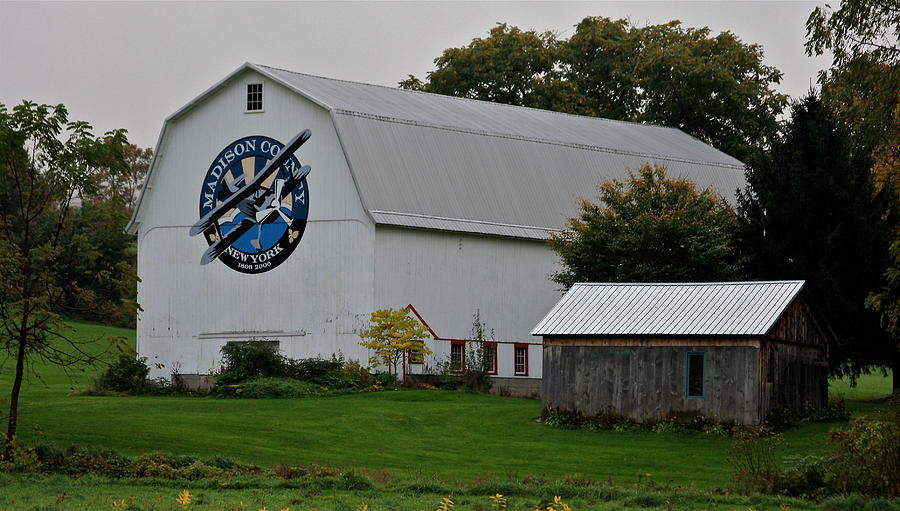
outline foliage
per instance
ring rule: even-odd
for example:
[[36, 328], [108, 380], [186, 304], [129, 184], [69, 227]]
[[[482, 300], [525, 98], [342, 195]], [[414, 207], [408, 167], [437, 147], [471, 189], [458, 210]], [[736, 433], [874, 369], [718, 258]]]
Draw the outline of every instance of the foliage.
[[879, 61], [891, 64], [900, 62], [900, 47], [898, 47], [898, 34], [900, 34], [900, 3], [896, 0], [843, 0], [837, 10], [832, 10], [830, 6], [818, 7], [813, 11], [806, 22], [807, 36], [806, 50], [808, 55], [822, 55], [827, 49], [832, 52], [834, 64], [839, 65], [850, 61], [862, 55], [870, 55]]
[[281, 398], [299, 398], [328, 394], [328, 390], [317, 384], [305, 381], [286, 378], [256, 377], [245, 381], [233, 388], [233, 395], [236, 397], [256, 399]]
[[371, 385], [372, 377], [358, 362], [345, 362], [342, 357], [334, 355], [328, 359], [318, 357], [303, 359], [288, 359], [279, 353], [277, 341], [253, 339], [248, 341], [226, 343], [221, 349], [224, 367], [216, 376], [217, 394], [244, 397], [298, 397], [323, 393], [323, 387], [329, 390], [360, 389]]
[[82, 121], [70, 122], [64, 105], [39, 105], [26, 101], [9, 111], [0, 103], [0, 326], [0, 345], [15, 361], [15, 380], [11, 389], [4, 458], [11, 458], [17, 427], [19, 398], [27, 361], [42, 359], [61, 366], [71, 366], [95, 360], [85, 347], [69, 337], [58, 313], [71, 286], [62, 276], [73, 233], [73, 218], [77, 200], [96, 191], [101, 170], [113, 176], [128, 171], [123, 148], [127, 141], [124, 130], [111, 131], [100, 137], [94, 136], [90, 125]]
[[468, 391], [490, 393], [493, 383], [490, 375], [493, 371], [493, 367], [496, 362], [493, 358], [497, 352], [488, 350], [496, 350], [496, 344], [490, 345], [484, 343], [494, 341], [494, 333], [492, 329], [488, 335], [486, 326], [481, 320], [480, 311], [476, 310], [473, 317], [470, 340], [465, 343], [464, 348], [467, 352], [465, 358], [465, 367], [462, 371], [462, 387]]
[[557, 44], [555, 36], [549, 32], [522, 31], [517, 27], [498, 22], [490, 31], [488, 38], [474, 38], [467, 47], [446, 49], [434, 62], [438, 69], [427, 74], [427, 84], [411, 75], [399, 85], [404, 88], [521, 106], [541, 107], [550, 99], [546, 97], [554, 85], [550, 77], [555, 65], [554, 50]]
[[830, 431], [829, 436], [829, 443], [834, 449], [834, 455], [828, 465], [828, 470], [833, 473], [832, 482], [841, 493], [858, 493], [877, 496], [894, 497], [900, 496], [900, 413], [895, 409], [892, 417], [888, 417], [884, 420], [876, 420], [865, 418], [857, 418], [850, 423], [847, 429]]
[[402, 382], [396, 373], [384, 372], [377, 372], [372, 377], [373, 383], [375, 383], [381, 387], [390, 389], [399, 388]]
[[733, 469], [733, 483], [738, 491], [745, 493], [759, 492], [764, 493], [776, 493], [782, 489], [784, 482], [784, 474], [779, 462], [778, 449], [783, 443], [783, 438], [779, 436], [757, 438], [753, 437], [736, 438], [729, 452], [728, 460]]
[[255, 338], [248, 341], [228, 342], [221, 349], [223, 368], [216, 376], [216, 383], [222, 385], [234, 384], [255, 377], [273, 377], [286, 376], [287, 365], [285, 359], [278, 351], [278, 342], [269, 340]]
[[868, 155], [854, 151], [846, 130], [817, 96], [811, 94], [792, 105], [791, 118], [769, 152], [762, 154], [749, 165], [745, 174], [751, 191], [739, 194], [738, 209], [741, 220], [740, 247], [752, 277], [763, 279], [804, 279], [821, 317], [827, 318], [839, 341], [830, 347], [831, 374], [846, 374], [856, 377], [869, 365], [888, 365], [895, 346], [879, 327], [877, 315], [863, 307], [868, 292], [878, 286], [886, 259], [886, 233], [873, 192]]
[[402, 356], [411, 350], [417, 350], [424, 356], [432, 353], [422, 340], [430, 337], [427, 329], [417, 320], [409, 317], [409, 311], [405, 309], [387, 309], [377, 310], [371, 314], [369, 329], [358, 336], [362, 339], [359, 344], [374, 351], [373, 364], [380, 363], [393, 369], [395, 375], [397, 371], [397, 366]]
[[[346, 369], [347, 365], [342, 357], [333, 355], [329, 360], [319, 357], [296, 360], [290, 359], [286, 360], [287, 374], [291, 377], [332, 389], [359, 388], [363, 386], [363, 382], [369, 380], [367, 371], [363, 370], [348, 373]], [[356, 362], [356, 368], [361, 367]]]
[[108, 366], [104, 372], [97, 378], [95, 388], [102, 390], [107, 390], [137, 394], [141, 393], [147, 387], [147, 379], [150, 369], [146, 363], [147, 359], [124, 353], [119, 356], [117, 360]]
[[371, 386], [374, 381], [372, 374], [369, 372], [368, 368], [361, 365], [358, 361], [353, 360], [345, 362], [342, 371], [343, 376], [351, 381], [356, 382], [359, 388], [365, 388]]
[[549, 32], [523, 31], [513, 26], [498, 23], [485, 38], [474, 38], [468, 46], [447, 49], [434, 61], [436, 69], [428, 73], [425, 81], [412, 76], [400, 83], [401, 87], [435, 93], [614, 119], [665, 124], [676, 127], [739, 158], [746, 157], [751, 147], [765, 145], [777, 130], [776, 118], [786, 102], [786, 97], [774, 91], [773, 86], [781, 81], [781, 72], [762, 63], [763, 51], [758, 45], [744, 43], [728, 31], [713, 36], [708, 28], [684, 28], [679, 21], [642, 27], [632, 26], [628, 20], [613, 20], [603, 17], [586, 17], [578, 24], [574, 34], [566, 41]]
[[871, 293], [866, 300], [866, 307], [880, 314], [881, 326], [886, 331], [896, 340], [900, 341], [900, 233], [893, 242], [890, 248], [891, 265], [887, 269], [885, 273], [886, 284], [880, 291]]
[[732, 238], [738, 227], [734, 211], [711, 190], [700, 190], [687, 179], [670, 179], [663, 168], [644, 166], [636, 173], [630, 172], [627, 182], [614, 181], [601, 184], [598, 203], [581, 200], [579, 217], [569, 219], [567, 229], [550, 235], [549, 244], [560, 256], [564, 269], [551, 278], [567, 288], [576, 282], [660, 282], [733, 280], [741, 273], [733, 257]]

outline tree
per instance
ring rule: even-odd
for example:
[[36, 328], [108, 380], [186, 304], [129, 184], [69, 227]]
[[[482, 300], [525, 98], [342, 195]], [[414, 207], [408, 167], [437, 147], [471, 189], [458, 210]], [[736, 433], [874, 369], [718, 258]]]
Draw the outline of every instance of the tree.
[[65, 314], [124, 327], [134, 327], [138, 307], [136, 299], [137, 278], [136, 259], [136, 236], [126, 232], [125, 227], [132, 214], [138, 193], [149, 168], [152, 151], [128, 144], [123, 147], [127, 167], [124, 172], [119, 169], [99, 169], [95, 189], [82, 192], [80, 206], [73, 211], [73, 226], [65, 241], [69, 248], [62, 259], [59, 275], [68, 284], [61, 307]]
[[469, 45], [461, 48], [450, 48], [434, 61], [437, 69], [427, 73], [427, 78], [424, 82], [412, 75], [400, 82], [401, 88], [527, 107], [559, 109], [565, 111], [576, 106], [568, 104], [574, 98], [567, 89], [568, 84], [559, 81], [555, 71], [557, 39], [551, 32], [524, 31], [504, 23], [499, 23], [490, 30], [489, 37], [473, 39]]
[[393, 309], [389, 308], [377, 310], [371, 314], [369, 329], [359, 335], [362, 340], [359, 344], [374, 351], [373, 363], [380, 362], [389, 367], [397, 374], [397, 366], [403, 354], [415, 349], [423, 355], [427, 355], [432, 353], [422, 341], [430, 336], [427, 329], [417, 320], [409, 317], [407, 309]]
[[15, 373], [10, 398], [3, 458], [10, 459], [13, 454], [17, 425], [19, 398], [27, 365], [35, 359], [66, 367], [96, 359], [81, 342], [71, 339], [57, 311], [68, 285], [59, 276], [60, 263], [70, 248], [66, 242], [70, 237], [77, 199], [95, 190], [100, 169], [116, 174], [127, 170], [122, 146], [127, 142], [124, 130], [110, 131], [100, 138], [91, 134], [91, 126], [81, 121], [69, 122], [65, 106], [38, 105], [27, 101], [9, 111], [0, 104], [0, 345], [15, 361]]
[[729, 205], [711, 190], [698, 190], [695, 184], [685, 179], [669, 179], [663, 168], [643, 166], [637, 174], [630, 172], [627, 182], [614, 181], [600, 184], [599, 203], [581, 200], [579, 216], [569, 219], [567, 229], [552, 234], [548, 242], [561, 258], [564, 270], [552, 276], [553, 280], [568, 288], [577, 282], [658, 282], [733, 280], [741, 274], [734, 258], [732, 240], [737, 228], [735, 213]]
[[708, 28], [683, 28], [679, 21], [643, 27], [632, 26], [628, 21], [589, 16], [580, 22], [570, 39], [560, 39], [550, 33], [524, 32], [503, 23], [491, 30], [488, 38], [476, 38], [466, 47], [446, 49], [435, 61], [436, 70], [428, 73], [425, 81], [412, 76], [400, 83], [401, 87], [436, 93], [622, 120], [663, 124], [676, 127], [739, 158], [745, 157], [751, 147], [765, 145], [777, 131], [777, 118], [786, 103], [786, 98], [771, 88], [781, 80], [781, 73], [773, 67], [764, 65], [762, 47], [742, 43], [733, 33], [726, 32], [713, 36]]
[[900, 62], [900, 48], [898, 48], [898, 33], [900, 33], [900, 2], [896, 0], [843, 0], [839, 9], [835, 11], [828, 6], [815, 8], [806, 22], [807, 36], [806, 50], [809, 55], [822, 55], [827, 49], [832, 52], [834, 66], [847, 63], [863, 55], [868, 55], [875, 61], [891, 64]]
[[739, 194], [738, 209], [741, 220], [741, 249], [752, 277], [766, 279], [805, 279], [815, 301], [834, 330], [839, 341], [830, 351], [832, 374], [856, 377], [870, 366], [887, 366], [897, 350], [878, 326], [877, 315], [863, 307], [869, 291], [877, 288], [885, 265], [887, 232], [881, 218], [882, 209], [874, 195], [868, 153], [855, 151], [848, 131], [818, 96], [811, 94], [794, 104], [783, 134], [768, 151], [752, 161], [745, 172], [750, 191]]

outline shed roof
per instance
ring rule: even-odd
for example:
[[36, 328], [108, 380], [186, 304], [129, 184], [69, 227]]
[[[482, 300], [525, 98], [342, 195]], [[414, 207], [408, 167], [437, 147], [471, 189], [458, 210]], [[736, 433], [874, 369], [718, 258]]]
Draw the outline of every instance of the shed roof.
[[574, 285], [532, 331], [532, 335], [659, 336], [765, 336], [804, 286], [805, 281], [768, 281], [760, 282], [677, 283], [580, 283]]
[[576, 215], [577, 198], [594, 198], [600, 181], [627, 178], [627, 169], [635, 170], [646, 163], [666, 166], [671, 176], [689, 178], [702, 187], [710, 187], [732, 203], [737, 189], [745, 187], [742, 162], [674, 128], [608, 120], [333, 79], [247, 63], [166, 120], [177, 117], [240, 72], [251, 68], [330, 111], [364, 205], [376, 223], [422, 228], [537, 239], [546, 238], [548, 231], [564, 228], [566, 218]]

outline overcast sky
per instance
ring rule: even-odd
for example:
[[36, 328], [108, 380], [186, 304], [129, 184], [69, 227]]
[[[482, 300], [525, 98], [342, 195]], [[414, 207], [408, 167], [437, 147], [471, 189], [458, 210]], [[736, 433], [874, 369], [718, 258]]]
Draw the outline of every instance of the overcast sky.
[[394, 86], [408, 74], [424, 76], [443, 49], [467, 44], [472, 38], [483, 36], [497, 22], [506, 22], [524, 29], [554, 30], [564, 37], [571, 35], [577, 22], [587, 16], [627, 17], [639, 25], [680, 19], [688, 26], [707, 26], [716, 31], [730, 30], [745, 42], [763, 45], [766, 63], [775, 66], [785, 74], [779, 90], [796, 98], [807, 91], [819, 70], [829, 66], [828, 58], [808, 58], [804, 53], [805, 19], [819, 2], [501, 2], [493, 3], [467, 2], [197, 3], [17, 3], [0, 1], [0, 102], [9, 106], [26, 99], [44, 103], [65, 103], [73, 119], [90, 121], [99, 132], [118, 127], [127, 128], [132, 141], [141, 146], [154, 146], [164, 118], [246, 61], [331, 77]]

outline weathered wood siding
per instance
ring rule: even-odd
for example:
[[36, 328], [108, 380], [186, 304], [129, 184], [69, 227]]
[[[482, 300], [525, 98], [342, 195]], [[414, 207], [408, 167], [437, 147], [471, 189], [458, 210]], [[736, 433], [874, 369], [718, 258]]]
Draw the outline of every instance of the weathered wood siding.
[[761, 405], [761, 412], [764, 417], [775, 407], [780, 406], [796, 412], [801, 412], [804, 406], [820, 407], [827, 404], [827, 364], [828, 348], [825, 335], [804, 299], [796, 299], [786, 310], [767, 337], [762, 346], [761, 370], [763, 394]]
[[[542, 398], [544, 416], [551, 411], [570, 412], [588, 416], [612, 411], [642, 422], [673, 416], [684, 422], [701, 415], [717, 421], [732, 421], [744, 424], [756, 424], [761, 421], [759, 399], [760, 350], [750, 345], [724, 346], [695, 345], [669, 346], [579, 346], [554, 344], [552, 339], [545, 337]], [[686, 398], [686, 357], [688, 352], [706, 352], [706, 368], [703, 398]]]

